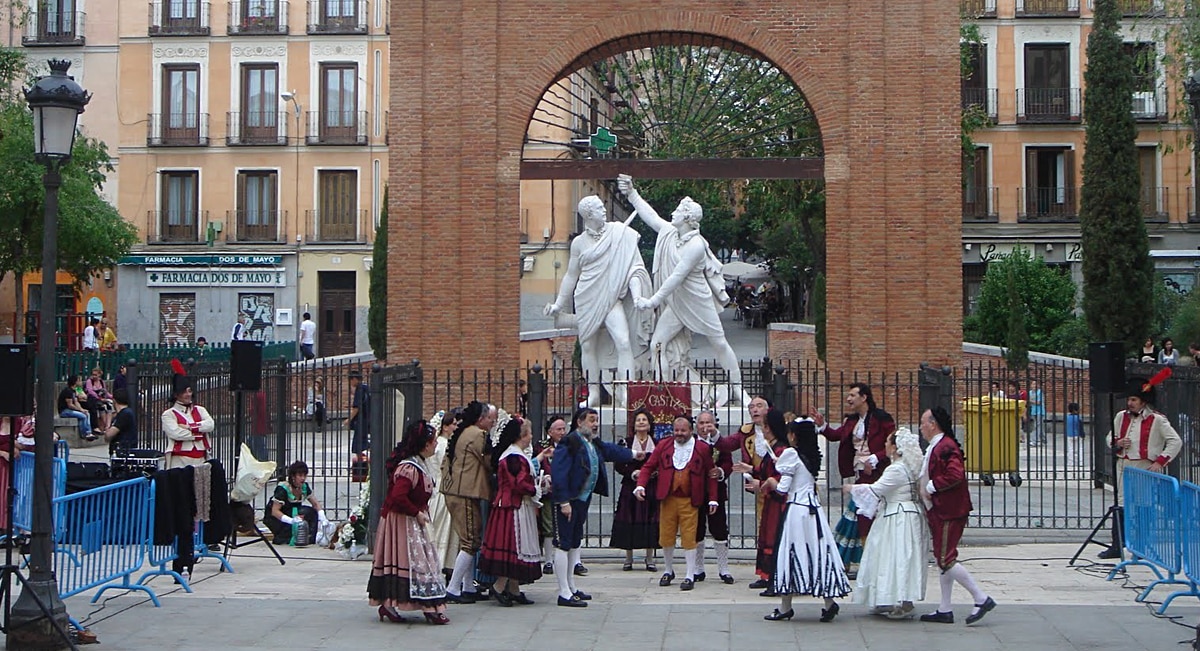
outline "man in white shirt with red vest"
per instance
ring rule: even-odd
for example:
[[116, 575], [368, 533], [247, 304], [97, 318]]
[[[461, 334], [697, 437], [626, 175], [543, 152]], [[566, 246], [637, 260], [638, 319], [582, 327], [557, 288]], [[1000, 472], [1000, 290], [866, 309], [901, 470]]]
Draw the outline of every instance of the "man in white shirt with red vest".
[[[1142, 378], [1130, 378], [1127, 390], [1127, 409], [1115, 414], [1110, 441], [1111, 450], [1117, 456], [1116, 483], [1119, 505], [1124, 506], [1123, 478], [1124, 470], [1129, 467], [1158, 472], [1165, 472], [1167, 466], [1182, 450], [1182, 440], [1165, 415], [1150, 408], [1155, 402], [1156, 394], [1155, 386], [1170, 376], [1170, 369], [1166, 368], [1149, 380]], [[1114, 545], [1100, 554], [1100, 558], [1119, 558], [1123, 533], [1119, 530], [1122, 524], [1117, 517], [1114, 526]]]
[[173, 379], [173, 405], [162, 413], [161, 420], [163, 431], [172, 443], [166, 452], [166, 469], [200, 465], [206, 461], [212, 448], [207, 436], [214, 431], [215, 425], [211, 416], [203, 407], [194, 404], [191, 383], [178, 360], [173, 360], [172, 365], [175, 371]]

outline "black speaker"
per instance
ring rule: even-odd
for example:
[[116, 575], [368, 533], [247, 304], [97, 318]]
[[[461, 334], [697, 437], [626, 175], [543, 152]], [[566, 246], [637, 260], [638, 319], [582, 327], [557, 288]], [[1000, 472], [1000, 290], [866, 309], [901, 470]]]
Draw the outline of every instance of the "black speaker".
[[1094, 342], [1089, 344], [1089, 367], [1090, 383], [1092, 391], [1098, 393], [1121, 393], [1125, 391], [1124, 357], [1123, 344], [1119, 342]]
[[231, 367], [230, 390], [257, 391], [261, 389], [262, 379], [262, 364], [263, 342], [259, 341], [236, 340], [231, 342]]
[[34, 365], [33, 346], [29, 344], [0, 344], [0, 376], [6, 380], [6, 387], [0, 394], [0, 415], [9, 416], [21, 416], [34, 414]]

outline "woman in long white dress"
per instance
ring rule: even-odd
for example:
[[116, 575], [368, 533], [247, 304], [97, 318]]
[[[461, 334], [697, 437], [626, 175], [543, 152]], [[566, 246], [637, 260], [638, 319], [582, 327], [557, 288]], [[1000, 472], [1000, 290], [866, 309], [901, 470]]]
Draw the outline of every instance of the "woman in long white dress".
[[887, 438], [885, 450], [891, 462], [876, 482], [843, 487], [858, 506], [858, 514], [875, 519], [860, 563], [853, 603], [871, 605], [875, 614], [882, 614], [894, 619], [908, 619], [913, 617], [914, 601], [924, 600], [926, 588], [926, 560], [929, 541], [923, 506], [920, 500], [917, 485], [923, 460], [918, 436], [906, 428], [901, 428]]
[[815, 478], [820, 469], [821, 457], [815, 425], [810, 419], [800, 419], [788, 425], [788, 441], [791, 445], [780, 454], [774, 466], [781, 475], [776, 491], [787, 495], [786, 508], [780, 534], [772, 583], [774, 591], [781, 596], [781, 607], [763, 618], [769, 621], [790, 620], [794, 615], [792, 601], [794, 595], [808, 595], [823, 598], [825, 607], [821, 611], [820, 622], [831, 622], [841, 609], [834, 600], [850, 593], [850, 585], [830, 527], [816, 493]]
[[444, 569], [453, 567], [453, 558], [446, 559], [451, 550], [457, 555], [457, 543], [451, 540], [453, 536], [450, 517], [441, 488], [441, 469], [448, 445], [449, 436], [453, 434], [455, 423], [454, 417], [440, 410], [430, 421], [430, 425], [437, 434], [437, 447], [427, 466], [429, 474], [435, 485], [435, 489], [429, 504], [431, 519], [428, 529], [429, 536], [436, 551], [436, 556]]

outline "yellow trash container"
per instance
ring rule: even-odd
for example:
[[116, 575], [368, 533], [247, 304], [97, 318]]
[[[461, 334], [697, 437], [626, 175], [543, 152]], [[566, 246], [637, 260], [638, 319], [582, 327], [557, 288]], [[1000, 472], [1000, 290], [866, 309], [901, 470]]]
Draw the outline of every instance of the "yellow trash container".
[[984, 484], [990, 486], [994, 483], [993, 475], [1007, 473], [1009, 482], [1013, 486], [1019, 486], [1022, 481], [1017, 469], [1021, 419], [1025, 409], [1025, 401], [1021, 400], [984, 396], [963, 399], [965, 468], [968, 473], [978, 473]]

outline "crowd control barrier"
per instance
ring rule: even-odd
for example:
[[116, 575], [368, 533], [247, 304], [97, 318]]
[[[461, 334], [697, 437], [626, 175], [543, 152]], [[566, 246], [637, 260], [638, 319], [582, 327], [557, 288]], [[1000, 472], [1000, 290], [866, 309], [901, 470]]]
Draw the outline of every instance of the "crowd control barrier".
[[1132, 468], [1125, 468], [1122, 488], [1125, 496], [1124, 517], [1124, 543], [1131, 559], [1118, 564], [1108, 575], [1109, 581], [1130, 565], [1147, 566], [1157, 577], [1137, 596], [1136, 601], [1145, 601], [1156, 587], [1163, 585], [1182, 585], [1187, 587], [1169, 595], [1156, 611], [1162, 615], [1174, 598], [1181, 596], [1200, 596], [1197, 584], [1197, 572], [1200, 568], [1200, 510], [1197, 504], [1197, 486], [1186, 482], [1182, 486], [1179, 481], [1165, 474]]
[[[13, 499], [12, 521], [14, 532], [19, 535], [29, 533], [32, 528], [34, 453], [21, 453], [13, 465], [12, 480], [16, 493]], [[56, 457], [53, 461], [53, 493], [52, 497], [56, 500], [64, 495], [66, 490], [66, 458]], [[56, 524], [62, 521], [56, 503], [54, 517]]]

